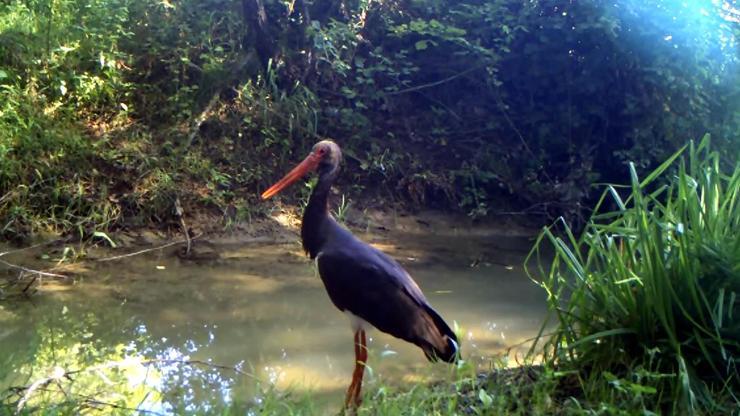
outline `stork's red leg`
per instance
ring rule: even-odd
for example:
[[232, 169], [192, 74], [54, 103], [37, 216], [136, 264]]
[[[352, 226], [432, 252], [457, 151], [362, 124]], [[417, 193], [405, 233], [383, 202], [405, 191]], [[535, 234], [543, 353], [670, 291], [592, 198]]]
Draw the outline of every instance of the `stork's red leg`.
[[360, 361], [362, 352], [361, 343], [361, 338], [360, 336], [361, 332], [364, 336], [364, 331], [356, 331], [354, 337], [355, 365], [355, 369], [353, 373], [352, 381], [347, 391], [345, 402], [345, 408], [348, 408], [353, 399], [356, 395], [355, 391], [358, 389], [358, 382], [362, 375], [362, 371], [365, 367], [360, 365]]
[[368, 354], [367, 351], [365, 330], [360, 330], [355, 333], [354, 339], [355, 341], [355, 368], [353, 374], [352, 382], [348, 389], [345, 402], [345, 408], [349, 408], [351, 402], [356, 407], [360, 405], [361, 401], [360, 396], [363, 376]]
[[368, 352], [366, 344], [366, 335], [364, 330], [360, 330], [359, 333], [360, 337], [359, 354], [356, 370], [356, 372], [359, 367], [359, 373], [356, 386], [355, 393], [354, 402], [355, 406], [359, 406], [361, 402], [361, 390], [364, 371], [368, 356]]

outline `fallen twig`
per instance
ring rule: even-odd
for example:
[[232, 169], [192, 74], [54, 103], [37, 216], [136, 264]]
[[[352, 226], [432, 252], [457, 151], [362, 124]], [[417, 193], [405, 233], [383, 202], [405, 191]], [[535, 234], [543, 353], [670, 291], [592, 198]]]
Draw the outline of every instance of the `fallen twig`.
[[171, 242], [159, 246], [141, 250], [131, 253], [109, 257], [94, 260], [100, 262], [112, 261], [134, 256], [142, 254], [153, 251], [159, 250], [170, 247], [176, 245], [185, 243], [189, 243], [190, 241], [195, 240], [202, 236], [204, 234], [200, 234], [191, 238], [188, 235], [188, 239]]
[[26, 390], [18, 404], [16, 408], [16, 413], [20, 413], [34, 392], [38, 389], [47, 385], [56, 380], [58, 380], [68, 375], [63, 369], [57, 367], [51, 376], [40, 379], [31, 384]]
[[38, 275], [35, 275], [28, 283], [24, 288], [23, 287], [22, 293], [26, 295], [28, 294], [28, 291], [31, 287], [38, 279]]
[[28, 268], [18, 265], [2, 260], [0, 260], [0, 264], [2, 264], [8, 267], [19, 270], [26, 273], [33, 274], [50, 277], [64, 278], [65, 279], [69, 277], [65, 275], [47, 272]]

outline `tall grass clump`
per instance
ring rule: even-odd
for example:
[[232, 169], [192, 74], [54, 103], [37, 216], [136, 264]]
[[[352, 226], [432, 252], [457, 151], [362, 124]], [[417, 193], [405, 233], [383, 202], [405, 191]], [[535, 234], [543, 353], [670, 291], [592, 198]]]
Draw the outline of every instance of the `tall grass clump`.
[[[740, 384], [737, 361], [740, 354], [740, 164], [725, 168], [718, 153], [710, 150], [709, 140], [706, 136], [697, 147], [692, 142], [644, 178], [640, 179], [633, 164], [629, 167], [631, 182], [629, 187], [608, 186], [585, 230], [578, 238], [564, 221], [544, 230], [531, 255], [546, 255], [542, 250], [547, 241], [554, 247], [554, 257], [548, 268], [540, 261], [541, 285], [548, 293], [549, 308], [555, 321], [554, 335], [545, 343], [545, 360], [563, 371], [571, 371], [579, 375], [587, 401], [668, 412], [673, 414], [722, 413], [738, 409]], [[608, 213], [606, 206], [616, 207]]]

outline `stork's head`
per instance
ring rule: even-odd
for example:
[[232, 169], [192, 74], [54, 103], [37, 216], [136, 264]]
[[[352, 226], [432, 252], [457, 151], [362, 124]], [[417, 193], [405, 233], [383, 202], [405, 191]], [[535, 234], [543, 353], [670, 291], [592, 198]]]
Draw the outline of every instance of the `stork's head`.
[[336, 175], [342, 158], [341, 150], [337, 144], [330, 140], [324, 140], [315, 144], [307, 157], [280, 180], [261, 194], [262, 199], [266, 199], [278, 193], [310, 172], [316, 171], [322, 176], [327, 174]]

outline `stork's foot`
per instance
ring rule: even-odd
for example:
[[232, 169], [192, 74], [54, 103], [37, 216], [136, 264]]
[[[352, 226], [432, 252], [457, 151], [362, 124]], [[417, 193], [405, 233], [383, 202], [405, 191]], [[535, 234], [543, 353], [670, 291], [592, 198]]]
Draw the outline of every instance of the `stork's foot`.
[[351, 403], [350, 404], [350, 405], [345, 407], [340, 411], [339, 415], [346, 416], [357, 416], [358, 409], [359, 408]]
[[345, 402], [344, 407], [345, 409], [349, 409], [355, 404], [355, 400], [354, 399], [356, 395], [356, 383], [354, 379], [351, 385], [350, 385], [346, 394]]
[[360, 380], [358, 376], [358, 372], [356, 368], [353, 374], [352, 381], [347, 391], [345, 399], [344, 408], [348, 409], [356, 403], [356, 398], [359, 394], [360, 386]]
[[355, 409], [360, 406], [362, 402], [361, 393], [361, 375], [360, 378], [354, 377], [352, 382], [347, 391], [344, 407], [346, 409]]

